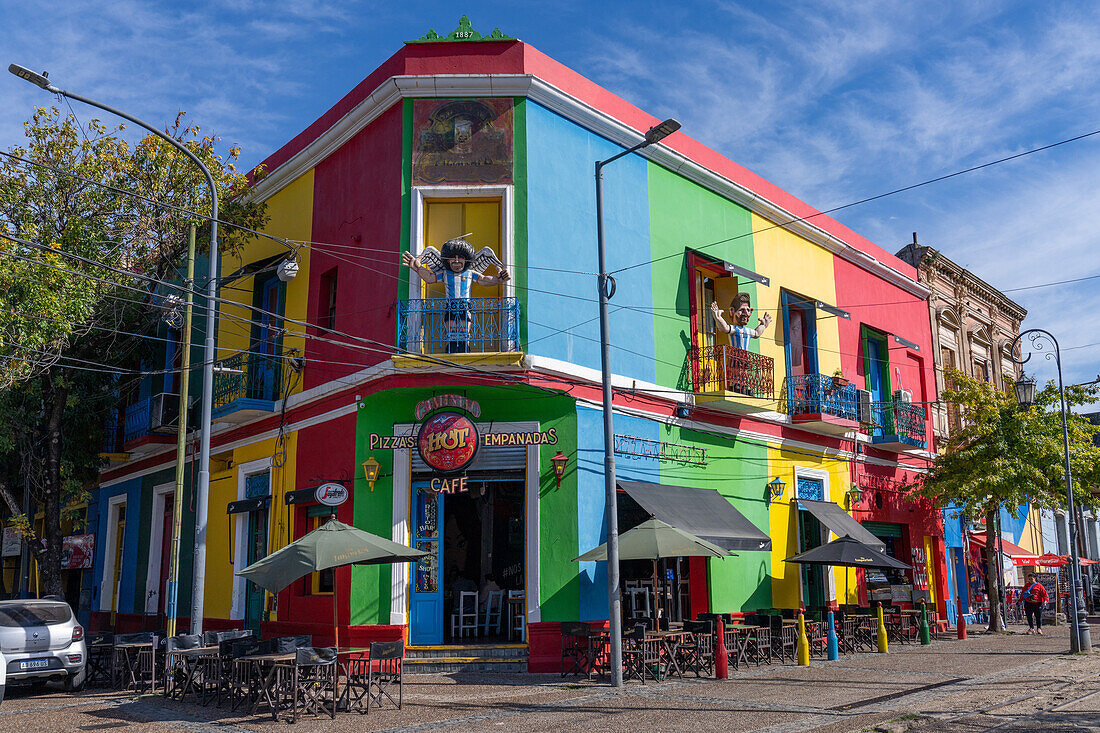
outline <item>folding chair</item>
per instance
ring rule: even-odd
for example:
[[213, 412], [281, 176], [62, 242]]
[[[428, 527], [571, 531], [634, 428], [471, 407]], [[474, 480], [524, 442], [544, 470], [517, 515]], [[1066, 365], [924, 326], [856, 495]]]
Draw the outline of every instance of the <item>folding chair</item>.
[[275, 651], [273, 642], [253, 638], [228, 641], [219, 649], [223, 655], [227, 654], [228, 677], [219, 690], [217, 704], [220, 706], [223, 695], [230, 703], [231, 710], [235, 711], [242, 703], [250, 707], [255, 703], [258, 692], [253, 666], [241, 658]]
[[140, 632], [115, 636], [115, 644], [112, 664], [116, 678], [116, 686], [131, 688], [141, 693], [156, 686], [156, 659], [157, 637], [153, 632]]
[[194, 689], [195, 681], [192, 677], [188, 663], [181, 652], [203, 646], [203, 639], [202, 635], [181, 634], [165, 640], [164, 696], [182, 699], [189, 692], [197, 695]]
[[[404, 650], [404, 640], [397, 640], [390, 642], [375, 642], [370, 644], [370, 658], [371, 662], [368, 672], [368, 693], [369, 699], [367, 713], [373, 707], [382, 707], [384, 697], [401, 709], [403, 696], [402, 669]], [[394, 700], [389, 690], [396, 685], [398, 697]]]
[[113, 680], [114, 634], [110, 632], [101, 632], [87, 642], [88, 657], [87, 670], [87, 685], [91, 687], [101, 685], [110, 685]]
[[[524, 606], [525, 596], [525, 590], [508, 590], [509, 608], [519, 611], [510, 615], [508, 634], [510, 640], [514, 636], [522, 642], [526, 641], [526, 619]], [[514, 607], [513, 605], [513, 599], [521, 599]]]
[[662, 664], [659, 645], [655, 640], [646, 638], [646, 629], [644, 625], [639, 624], [634, 626], [632, 630], [623, 634], [623, 646], [622, 651], [624, 680], [639, 679], [644, 686], [646, 677], [656, 681], [662, 677]]
[[572, 674], [583, 675], [590, 677], [594, 661], [592, 657], [593, 648], [589, 643], [590, 626], [585, 622], [561, 622], [561, 676], [565, 677]]
[[454, 596], [455, 605], [451, 617], [451, 634], [452, 638], [464, 637], [468, 635], [477, 635], [478, 629], [478, 594], [473, 591], [455, 591]]
[[682, 656], [683, 671], [694, 671], [697, 677], [710, 676], [714, 673], [715, 664], [714, 645], [714, 624], [710, 620], [698, 621], [684, 620], [683, 630], [692, 633], [691, 640], [680, 643], [678, 648]]
[[296, 722], [300, 714], [319, 715], [328, 715], [331, 719], [335, 719], [336, 705], [337, 651], [335, 647], [322, 648], [300, 647], [295, 650], [296, 655], [293, 667], [292, 698], [290, 709], [290, 721]]

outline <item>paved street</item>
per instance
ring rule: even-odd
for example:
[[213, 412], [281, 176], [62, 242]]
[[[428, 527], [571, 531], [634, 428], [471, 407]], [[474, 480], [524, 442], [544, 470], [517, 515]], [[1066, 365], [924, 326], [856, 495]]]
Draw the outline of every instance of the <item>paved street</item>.
[[[972, 635], [968, 642], [936, 641], [931, 647], [895, 646], [888, 655], [858, 654], [830, 664], [815, 661], [808, 669], [787, 665], [743, 668], [725, 682], [691, 679], [643, 686], [632, 682], [623, 691], [613, 691], [604, 684], [563, 680], [557, 675], [427, 675], [407, 677], [404, 710], [373, 711], [368, 717], [342, 714], [335, 721], [304, 719], [295, 731], [335, 730], [415, 731], [449, 729], [593, 731], [597, 729], [683, 731], [869, 731], [1100, 730], [1100, 657], [1068, 657], [1065, 627], [1049, 630], [1045, 637]], [[0, 708], [0, 729], [36, 732], [132, 730], [233, 732], [282, 729], [286, 724], [163, 699], [101, 692], [67, 695], [57, 690], [40, 693], [12, 688]]]

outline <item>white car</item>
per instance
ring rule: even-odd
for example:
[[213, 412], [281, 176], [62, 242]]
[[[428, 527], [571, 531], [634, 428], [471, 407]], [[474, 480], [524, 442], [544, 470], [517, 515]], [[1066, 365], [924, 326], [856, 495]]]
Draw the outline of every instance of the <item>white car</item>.
[[6, 687], [6, 662], [3, 653], [0, 651], [0, 703], [2, 703]]
[[85, 684], [87, 656], [83, 627], [78, 623], [69, 605], [61, 600], [46, 600], [23, 599], [0, 601], [0, 656], [4, 674], [0, 676], [0, 685], [23, 682], [61, 681], [67, 691], [80, 691]]

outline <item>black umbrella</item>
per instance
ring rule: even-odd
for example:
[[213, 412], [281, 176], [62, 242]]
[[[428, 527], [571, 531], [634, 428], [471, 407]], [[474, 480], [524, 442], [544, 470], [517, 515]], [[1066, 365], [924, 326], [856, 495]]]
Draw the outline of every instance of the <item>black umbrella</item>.
[[868, 568], [912, 569], [910, 566], [888, 555], [879, 548], [868, 545], [852, 538], [845, 536], [786, 559], [785, 562], [807, 564]]

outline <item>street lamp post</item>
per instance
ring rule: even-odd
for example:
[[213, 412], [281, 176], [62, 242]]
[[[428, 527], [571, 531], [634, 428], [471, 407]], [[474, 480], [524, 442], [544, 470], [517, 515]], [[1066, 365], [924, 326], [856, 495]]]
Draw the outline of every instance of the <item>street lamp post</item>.
[[[213, 390], [214, 340], [218, 254], [217, 236], [218, 212], [217, 190], [211, 173], [198, 157], [180, 142], [133, 116], [105, 104], [56, 87], [49, 80], [46, 73], [39, 74], [17, 64], [9, 64], [9, 72], [54, 94], [80, 101], [132, 122], [167, 142], [179, 150], [202, 170], [211, 193], [210, 237], [207, 294], [207, 307], [201, 406], [201, 431], [198, 485], [195, 507], [196, 516], [191, 619], [192, 634], [202, 634], [204, 603], [206, 540], [206, 530], [208, 511], [210, 436]], [[182, 461], [184, 457], [178, 455], [177, 460]]]
[[608, 302], [615, 292], [615, 279], [606, 272], [603, 215], [603, 168], [618, 159], [660, 141], [680, 128], [680, 123], [673, 119], [668, 119], [646, 131], [643, 141], [605, 160], [596, 162], [595, 167], [599, 310], [604, 434], [606, 511], [607, 515], [607, 567], [609, 602], [609, 617], [611, 649], [611, 683], [613, 687], [621, 687], [623, 683], [622, 674], [621, 600], [619, 585], [619, 570], [616, 489], [610, 360], [610, 331]]
[[[1034, 351], [1043, 351], [1046, 347], [1044, 340], [1048, 341], [1054, 350], [1045, 354], [1047, 359], [1054, 359], [1057, 366], [1061, 416], [1064, 450], [1067, 509], [1070, 520], [1069, 539], [1071, 559], [1070, 568], [1070, 580], [1073, 590], [1071, 594], [1071, 610], [1074, 620], [1071, 624], [1071, 653], [1089, 653], [1092, 647], [1090, 629], [1086, 619], [1083, 587], [1081, 582], [1079, 558], [1076, 539], [1077, 529], [1074, 519], [1074, 498], [1070, 459], [1067, 419], [1059, 344], [1051, 333], [1043, 329], [1030, 329], [1020, 333], [1013, 341], [1009, 350], [1010, 357], [1016, 363], [1022, 365], [1030, 359]], [[1014, 385], [1017, 399], [1021, 407], [1028, 410], [1034, 403], [1035, 379], [1022, 376]], [[1032, 353], [1021, 359], [1016, 357], [1016, 346], [1025, 335], [1031, 340]]]

